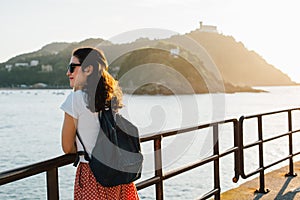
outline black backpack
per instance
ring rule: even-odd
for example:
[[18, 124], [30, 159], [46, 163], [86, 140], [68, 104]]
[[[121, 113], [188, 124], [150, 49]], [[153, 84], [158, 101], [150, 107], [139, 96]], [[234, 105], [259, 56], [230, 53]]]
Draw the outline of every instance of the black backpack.
[[78, 165], [79, 155], [84, 155], [86, 160], [89, 161], [89, 165], [96, 179], [102, 186], [107, 187], [130, 183], [140, 178], [142, 169], [143, 157], [141, 152], [139, 135], [137, 127], [135, 126], [121, 115], [117, 113], [113, 113], [112, 109], [107, 109], [100, 111], [98, 116], [100, 124], [100, 129], [95, 146], [92, 151], [91, 157], [89, 157], [81, 138], [78, 132], [76, 130], [76, 134], [84, 149], [84, 152], [77, 152], [77, 158], [74, 165]]

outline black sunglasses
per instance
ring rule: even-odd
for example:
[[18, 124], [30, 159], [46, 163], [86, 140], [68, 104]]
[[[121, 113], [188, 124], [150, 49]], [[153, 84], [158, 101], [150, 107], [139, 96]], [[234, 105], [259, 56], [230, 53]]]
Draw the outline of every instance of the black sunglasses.
[[81, 66], [81, 64], [71, 63], [70, 63], [68, 67], [69, 72], [72, 73], [74, 72], [75, 68], [75, 67], [80, 66]]

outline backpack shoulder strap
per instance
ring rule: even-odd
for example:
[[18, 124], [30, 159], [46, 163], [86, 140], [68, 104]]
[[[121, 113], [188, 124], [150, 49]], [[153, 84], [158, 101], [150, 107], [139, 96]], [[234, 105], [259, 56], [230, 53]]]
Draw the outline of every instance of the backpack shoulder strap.
[[80, 142], [83, 147], [84, 151], [77, 151], [76, 156], [76, 158], [73, 165], [74, 166], [76, 167], [78, 165], [79, 161], [79, 156], [84, 155], [85, 160], [89, 161], [91, 160], [88, 154], [84, 145], [81, 137], [80, 136], [78, 131], [76, 129], [76, 135], [78, 138]]

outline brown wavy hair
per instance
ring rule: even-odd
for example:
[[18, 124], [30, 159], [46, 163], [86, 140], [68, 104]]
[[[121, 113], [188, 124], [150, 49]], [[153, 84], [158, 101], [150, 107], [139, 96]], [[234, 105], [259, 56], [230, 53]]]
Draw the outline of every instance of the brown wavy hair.
[[93, 66], [93, 72], [88, 76], [86, 85], [83, 87], [83, 91], [87, 94], [87, 100], [88, 108], [93, 112], [98, 112], [102, 110], [110, 107], [116, 112], [120, 108], [122, 108], [122, 92], [119, 86], [117, 81], [108, 73], [108, 66], [107, 61], [104, 54], [101, 50], [95, 48], [89, 47], [85, 47], [83, 48], [79, 48], [74, 50], [72, 54], [73, 56], [77, 57], [81, 65], [82, 71], [89, 66]]

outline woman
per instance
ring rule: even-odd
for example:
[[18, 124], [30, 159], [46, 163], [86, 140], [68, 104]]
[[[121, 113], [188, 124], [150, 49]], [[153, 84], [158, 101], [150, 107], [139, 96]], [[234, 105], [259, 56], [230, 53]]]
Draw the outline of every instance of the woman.
[[[83, 151], [83, 147], [76, 136], [76, 129], [78, 130], [87, 152], [91, 155], [91, 153], [96, 141], [100, 127], [98, 117], [98, 113], [110, 104], [113, 110], [117, 110], [122, 107], [121, 99], [122, 93], [116, 80], [107, 72], [108, 66], [105, 56], [100, 50], [93, 48], [80, 48], [73, 51], [68, 70], [66, 75], [69, 77], [70, 85], [73, 90], [60, 107], [65, 113], [62, 131], [62, 148], [65, 153], [75, 153], [79, 151]], [[74, 190], [74, 199], [123, 199], [139, 199], [134, 183], [127, 184], [110, 187], [104, 187], [97, 182], [84, 156], [80, 156], [79, 163], [77, 169]]]

